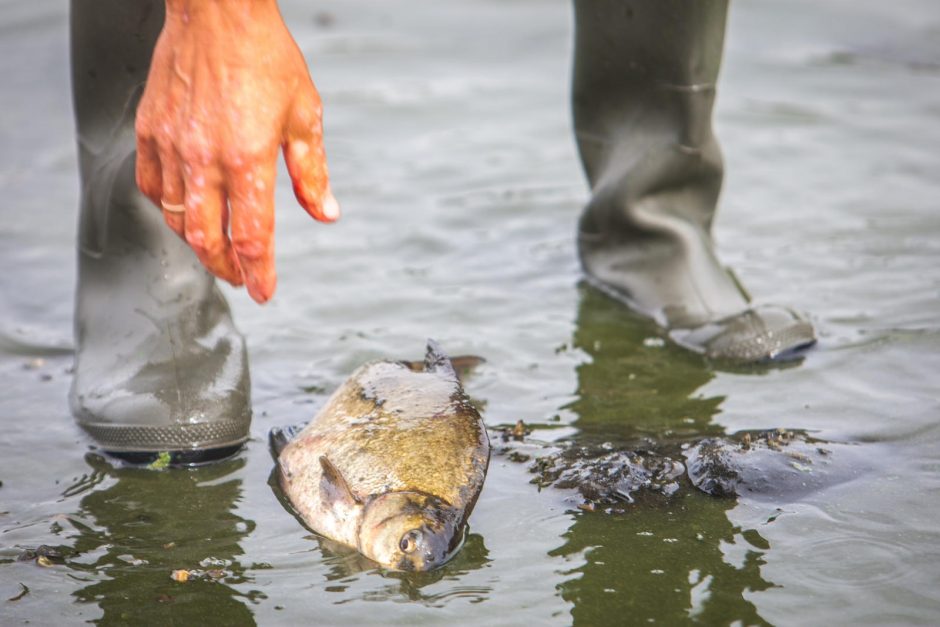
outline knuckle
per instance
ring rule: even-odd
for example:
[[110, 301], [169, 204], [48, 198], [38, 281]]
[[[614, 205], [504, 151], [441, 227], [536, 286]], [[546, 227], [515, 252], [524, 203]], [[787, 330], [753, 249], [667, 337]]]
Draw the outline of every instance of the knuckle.
[[149, 137], [153, 134], [151, 132], [152, 126], [151, 115], [149, 111], [139, 107], [135, 119], [135, 131], [138, 137]]
[[201, 256], [211, 258], [219, 254], [223, 248], [223, 243], [220, 235], [207, 233], [204, 229], [199, 228], [186, 229], [185, 236], [185, 240], [196, 253]]
[[244, 235], [233, 236], [232, 245], [238, 257], [249, 260], [258, 260], [264, 258], [267, 251], [267, 247], [265, 243], [256, 238]]
[[270, 146], [259, 142], [246, 142], [236, 148], [231, 148], [224, 151], [222, 159], [224, 166], [231, 171], [238, 173], [247, 172], [255, 169], [257, 165], [273, 161], [273, 158], [276, 154], [276, 150], [272, 150]]
[[294, 119], [295, 123], [299, 129], [307, 130], [313, 132], [319, 132], [321, 126], [322, 114], [322, 110], [319, 103], [312, 103], [302, 102], [297, 105], [294, 110]]
[[184, 141], [179, 145], [179, 152], [181, 160], [186, 163], [196, 166], [207, 166], [211, 164], [213, 160], [213, 152], [211, 147], [207, 142], [196, 139]]

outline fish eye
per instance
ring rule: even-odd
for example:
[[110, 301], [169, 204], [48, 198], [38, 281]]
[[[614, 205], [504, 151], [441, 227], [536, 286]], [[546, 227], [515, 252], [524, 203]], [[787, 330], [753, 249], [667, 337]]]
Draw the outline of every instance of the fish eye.
[[415, 551], [421, 536], [421, 532], [418, 530], [413, 530], [404, 534], [400, 539], [399, 546], [402, 552], [407, 553], [411, 553]]

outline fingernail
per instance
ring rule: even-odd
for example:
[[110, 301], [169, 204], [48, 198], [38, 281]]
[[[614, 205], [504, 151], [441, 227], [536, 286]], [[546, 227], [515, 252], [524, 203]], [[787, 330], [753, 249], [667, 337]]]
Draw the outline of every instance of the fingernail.
[[331, 221], [333, 221], [339, 218], [340, 212], [339, 204], [330, 190], [327, 190], [322, 206], [322, 212], [325, 218]]

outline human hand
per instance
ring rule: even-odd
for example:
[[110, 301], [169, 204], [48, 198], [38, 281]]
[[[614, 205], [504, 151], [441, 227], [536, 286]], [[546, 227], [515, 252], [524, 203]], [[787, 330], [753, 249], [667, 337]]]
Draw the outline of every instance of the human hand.
[[331, 192], [322, 141], [321, 102], [302, 56], [280, 16], [275, 0], [167, 0], [166, 22], [154, 50], [149, 77], [137, 113], [137, 185], [161, 209], [168, 226], [187, 241], [208, 271], [238, 287], [244, 283], [252, 298], [262, 304], [272, 297], [276, 282], [274, 259], [274, 196], [278, 147], [282, 147], [297, 200], [317, 220], [330, 223], [339, 217], [339, 207]]

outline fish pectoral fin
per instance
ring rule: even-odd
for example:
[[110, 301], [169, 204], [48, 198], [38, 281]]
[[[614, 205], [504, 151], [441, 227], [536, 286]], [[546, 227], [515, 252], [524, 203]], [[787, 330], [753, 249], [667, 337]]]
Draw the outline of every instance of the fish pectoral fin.
[[361, 505], [361, 501], [353, 494], [341, 472], [336, 467], [326, 456], [320, 456], [319, 459], [322, 470], [322, 474], [320, 485], [321, 494], [324, 501], [334, 507], [338, 505], [354, 506]]
[[276, 461], [282, 451], [287, 445], [304, 427], [300, 425], [293, 425], [284, 427], [275, 427], [270, 430], [269, 435], [269, 447]]

